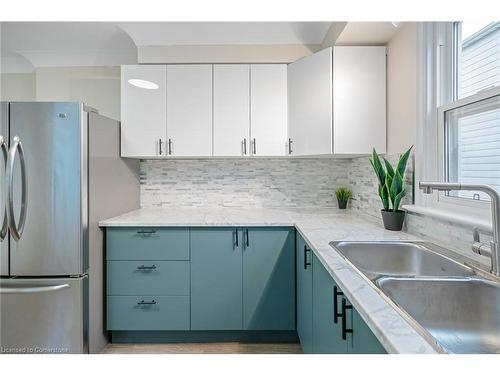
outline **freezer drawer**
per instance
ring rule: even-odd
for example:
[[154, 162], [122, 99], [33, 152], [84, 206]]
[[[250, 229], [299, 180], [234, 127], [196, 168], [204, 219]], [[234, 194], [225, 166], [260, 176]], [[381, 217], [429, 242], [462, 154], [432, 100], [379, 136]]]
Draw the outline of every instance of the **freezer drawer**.
[[87, 305], [88, 279], [87, 276], [79, 278], [21, 279], [0, 279], [0, 353], [88, 353], [87, 339], [88, 311]]

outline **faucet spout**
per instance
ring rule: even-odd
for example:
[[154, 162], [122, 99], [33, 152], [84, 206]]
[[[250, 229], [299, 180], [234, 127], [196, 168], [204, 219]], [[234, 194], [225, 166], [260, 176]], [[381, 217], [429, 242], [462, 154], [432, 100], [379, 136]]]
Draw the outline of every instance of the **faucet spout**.
[[[485, 245], [474, 241], [473, 247], [473, 251], [486, 256], [491, 256], [491, 272], [497, 276], [500, 276], [500, 222], [499, 218], [500, 214], [500, 194], [489, 185], [452, 183], [440, 182], [419, 182], [419, 188], [426, 194], [430, 194], [433, 190], [442, 191], [454, 191], [458, 190], [469, 191], [477, 191], [485, 193], [491, 198], [492, 224], [493, 232], [493, 241], [489, 244], [490, 248], [490, 251], [486, 251], [478, 252], [477, 249], [483, 249]], [[476, 233], [475, 239], [479, 237]]]

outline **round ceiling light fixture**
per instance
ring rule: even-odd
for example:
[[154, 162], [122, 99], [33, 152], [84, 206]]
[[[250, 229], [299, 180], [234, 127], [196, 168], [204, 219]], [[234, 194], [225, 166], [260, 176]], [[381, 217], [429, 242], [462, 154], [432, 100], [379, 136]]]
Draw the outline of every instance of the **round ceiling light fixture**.
[[153, 82], [147, 80], [137, 79], [129, 79], [128, 82], [130, 84], [137, 87], [150, 90], [155, 90], [159, 88], [159, 85]]

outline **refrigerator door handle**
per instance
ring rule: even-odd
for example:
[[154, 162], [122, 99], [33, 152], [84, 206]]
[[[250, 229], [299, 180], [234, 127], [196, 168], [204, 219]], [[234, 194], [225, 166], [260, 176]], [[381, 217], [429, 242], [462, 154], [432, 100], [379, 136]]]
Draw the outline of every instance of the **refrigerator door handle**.
[[[0, 242], [2, 242], [5, 238], [7, 234], [8, 229], [7, 208], [7, 202], [4, 202], [3, 213], [3, 221], [2, 225], [0, 229]], [[4, 166], [6, 171], [8, 155], [8, 150], [5, 142], [3, 137], [1, 135], [0, 137], [0, 145], [1, 153], [3, 157]]]
[[[6, 175], [7, 184], [7, 197], [8, 205], [7, 214], [9, 227], [11, 234], [15, 241], [19, 241], [22, 235], [24, 228], [26, 219], [27, 207], [27, 185], [26, 170], [24, 152], [20, 138], [16, 135], [13, 139], [13, 145], [12, 145], [8, 155]], [[15, 157], [18, 152], [19, 156], [21, 171], [21, 209], [18, 225], [15, 222], [13, 198], [14, 192], [14, 173]]]
[[61, 285], [56, 285], [36, 287], [6, 287], [0, 288], [0, 294], [17, 294], [36, 293], [40, 293], [47, 292], [56, 291], [68, 288], [71, 286], [68, 284], [59, 284]]

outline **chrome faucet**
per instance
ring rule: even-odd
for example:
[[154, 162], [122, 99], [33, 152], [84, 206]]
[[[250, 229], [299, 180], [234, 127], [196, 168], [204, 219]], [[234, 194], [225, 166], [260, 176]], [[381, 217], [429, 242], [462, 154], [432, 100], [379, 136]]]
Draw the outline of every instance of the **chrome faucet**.
[[440, 182], [419, 182], [419, 188], [426, 194], [431, 194], [433, 190], [444, 191], [455, 191], [459, 190], [468, 191], [478, 191], [483, 192], [489, 195], [491, 199], [493, 238], [494, 239], [490, 242], [488, 250], [488, 245], [480, 242], [479, 232], [475, 227], [473, 231], [473, 240], [472, 251], [478, 254], [491, 258], [491, 271], [495, 276], [500, 276], [500, 245], [499, 241], [500, 233], [500, 222], [499, 218], [500, 212], [500, 195], [491, 187], [487, 185], [482, 185]]

